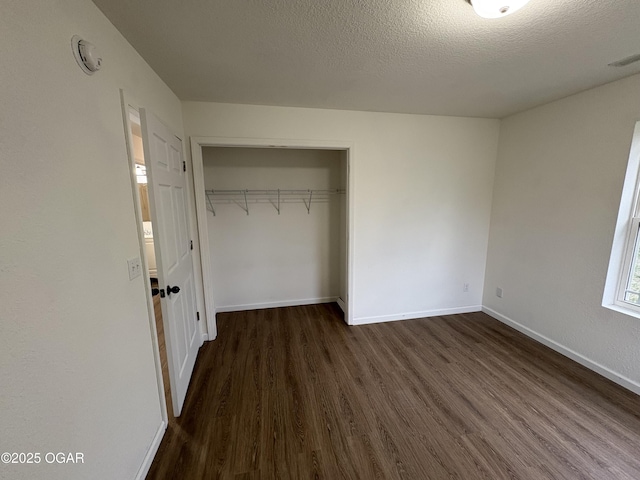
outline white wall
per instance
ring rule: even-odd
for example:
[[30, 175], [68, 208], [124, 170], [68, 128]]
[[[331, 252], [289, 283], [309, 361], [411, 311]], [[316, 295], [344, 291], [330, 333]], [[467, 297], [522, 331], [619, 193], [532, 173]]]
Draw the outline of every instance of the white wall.
[[[341, 206], [344, 206], [339, 197], [335, 195], [322, 202], [312, 202], [309, 213], [303, 203], [281, 203], [280, 215], [271, 203], [249, 203], [249, 215], [235, 203], [215, 204], [216, 216], [208, 212], [207, 221], [211, 251], [215, 306], [219, 312], [284, 305], [303, 304], [331, 301], [340, 296], [341, 250]], [[339, 151], [323, 150], [271, 149], [207, 147], [203, 149], [203, 161], [206, 189], [230, 189], [291, 189], [295, 190], [310, 189], [322, 190], [344, 188], [341, 171], [347, 168]], [[217, 199], [235, 201], [243, 198], [236, 196], [224, 196]]]
[[[182, 102], [186, 136], [204, 136], [328, 140], [353, 142], [351, 174], [355, 176], [354, 199], [353, 317], [356, 323], [361, 323], [423, 316], [443, 312], [478, 310], [481, 304], [499, 123], [495, 120], [328, 110], [187, 102]], [[463, 283], [470, 283], [469, 292], [463, 292]]]
[[[38, 0], [22, 1], [2, 0], [0, 23], [0, 165], [0, 226], [0, 423], [0, 452], [84, 452], [85, 465], [0, 465], [0, 477], [15, 479], [133, 479], [161, 422], [161, 417], [143, 279], [128, 280], [126, 259], [139, 254], [119, 94], [120, 87], [166, 122], [175, 132], [182, 133], [181, 103], [89, 0]], [[70, 40], [77, 33], [95, 44], [103, 55], [103, 70], [89, 77], [79, 69], [71, 53]]]
[[[502, 121], [495, 185], [484, 299], [483, 303], [495, 315], [612, 378], [639, 392], [640, 372], [640, 320], [602, 308], [601, 303], [626, 166], [635, 123], [640, 117], [640, 76], [634, 76], [507, 118]], [[503, 299], [495, 297], [496, 286], [504, 289]]]

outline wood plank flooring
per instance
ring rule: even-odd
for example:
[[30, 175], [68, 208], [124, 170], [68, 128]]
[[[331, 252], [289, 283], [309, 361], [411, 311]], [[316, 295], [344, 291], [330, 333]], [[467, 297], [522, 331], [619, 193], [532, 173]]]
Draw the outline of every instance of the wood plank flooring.
[[[156, 294], [153, 298], [154, 311], [160, 358], [161, 362], [161, 367], [164, 386], [164, 392], [167, 408], [168, 422], [172, 424], [175, 420], [173, 412], [173, 407], [170, 389], [170, 382], [168, 368], [168, 359], [167, 355], [163, 321], [160, 296]], [[152, 287], [157, 287], [157, 282], [152, 282]]]
[[205, 344], [200, 351], [182, 416], [169, 426], [147, 478], [154, 479], [409, 479], [640, 479], [640, 398], [482, 313], [458, 315], [356, 327], [345, 326], [337, 305], [319, 305], [223, 314], [218, 315], [218, 340]]

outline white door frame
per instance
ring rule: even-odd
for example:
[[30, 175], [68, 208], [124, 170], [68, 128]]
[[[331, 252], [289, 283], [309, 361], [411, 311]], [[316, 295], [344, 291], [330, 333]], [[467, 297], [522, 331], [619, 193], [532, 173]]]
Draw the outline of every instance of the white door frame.
[[[153, 298], [149, 281], [145, 279], [144, 286], [147, 302], [147, 310], [156, 377], [161, 417], [161, 421], [136, 475], [136, 480], [141, 480], [145, 478], [150, 468], [168, 426], [168, 413], [165, 395], [159, 344], [154, 311]], [[120, 96], [125, 138], [135, 216], [142, 270], [148, 273], [148, 263], [146, 255], [141, 205], [135, 169], [133, 142], [131, 131], [130, 109], [132, 108], [139, 112], [139, 107], [130, 101], [124, 91], [120, 88]]]
[[350, 142], [326, 140], [280, 139], [267, 138], [191, 137], [192, 164], [196, 202], [196, 213], [202, 264], [202, 272], [207, 323], [210, 338], [212, 333], [217, 331], [215, 319], [216, 313], [213, 296], [213, 281], [211, 269], [210, 246], [206, 219], [207, 215], [202, 148], [207, 147], [281, 148], [327, 150], [338, 150], [346, 152], [347, 184], [347, 217], [346, 221], [347, 225], [346, 273], [347, 291], [345, 321], [348, 325], [352, 325], [353, 315], [353, 271], [354, 219], [353, 208], [354, 176], [352, 172], [352, 167], [354, 155], [354, 144]]
[[[157, 431], [147, 451], [136, 477], [141, 480], [145, 478], [148, 472], [168, 426], [168, 413], [164, 387], [164, 383], [153, 301], [150, 282], [145, 281], [144, 286], [147, 299], [147, 309], [156, 376], [161, 417], [161, 421]], [[143, 272], [148, 272], [148, 261], [146, 256], [145, 241], [142, 220], [142, 212], [136, 175], [133, 142], [131, 131], [130, 108], [139, 113], [141, 107], [129, 94], [120, 88], [120, 98], [127, 154], [138, 237], [140, 255]], [[196, 241], [193, 253], [194, 273], [196, 284], [196, 297], [199, 311], [206, 312], [203, 297], [203, 285], [199, 257], [199, 249]], [[187, 187], [189, 191], [190, 235], [195, 240], [194, 226], [198, 223], [194, 217], [194, 196], [191, 190], [193, 185], [189, 176], [190, 169], [187, 169]], [[212, 336], [203, 331], [203, 325], [198, 325], [201, 335], [201, 345], [206, 339], [215, 339], [215, 334]], [[189, 157], [186, 153], [186, 144], [182, 142], [183, 158], [189, 165]]]
[[[135, 169], [133, 142], [131, 132], [130, 107], [139, 112], [139, 108], [136, 104], [132, 103], [124, 91], [121, 88], [120, 93], [123, 116], [123, 120], [125, 128], [125, 135], [134, 206], [138, 236], [142, 268], [143, 272], [148, 272], [148, 263], [146, 255], [141, 205]], [[158, 390], [162, 421], [162, 433], [168, 427], [168, 418], [167, 407], [164, 389], [164, 382], [162, 374], [162, 369], [153, 302], [153, 298], [149, 281], [144, 281], [144, 286], [147, 299], [147, 310], [150, 329]]]

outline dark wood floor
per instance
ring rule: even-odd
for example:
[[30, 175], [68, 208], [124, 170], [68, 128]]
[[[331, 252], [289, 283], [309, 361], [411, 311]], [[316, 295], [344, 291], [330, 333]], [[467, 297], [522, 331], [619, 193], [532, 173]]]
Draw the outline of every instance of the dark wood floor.
[[[168, 361], [164, 331], [164, 327], [161, 306], [160, 295], [154, 295], [153, 300], [154, 310], [159, 350], [164, 388], [164, 392], [167, 408], [168, 422], [172, 424], [175, 420], [173, 414], [173, 407], [170, 389], [170, 382], [168, 368]], [[155, 285], [152, 281], [152, 285], [157, 286], [157, 281]]]
[[170, 425], [147, 478], [155, 479], [269, 479], [273, 478], [380, 479], [640, 479], [640, 398], [481, 313], [468, 314], [347, 328], [336, 305], [319, 305], [218, 315], [218, 339], [201, 348], [182, 416]]

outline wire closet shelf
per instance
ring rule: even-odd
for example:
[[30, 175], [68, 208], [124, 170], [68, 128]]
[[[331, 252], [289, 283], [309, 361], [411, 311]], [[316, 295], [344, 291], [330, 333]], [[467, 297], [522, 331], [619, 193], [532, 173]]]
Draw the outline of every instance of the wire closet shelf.
[[281, 205], [285, 203], [303, 203], [309, 215], [312, 203], [327, 203], [333, 195], [345, 195], [346, 189], [282, 189], [260, 190], [251, 189], [229, 190], [212, 189], [210, 190], [205, 190], [207, 201], [207, 208], [215, 217], [216, 213], [214, 205], [227, 204], [235, 204], [244, 210], [247, 216], [249, 213], [249, 205], [259, 203], [270, 203], [280, 216], [281, 210]]

